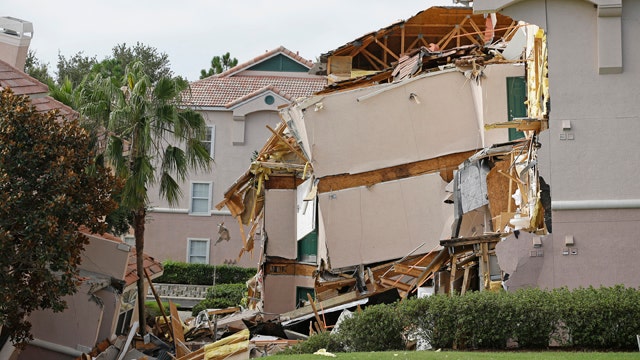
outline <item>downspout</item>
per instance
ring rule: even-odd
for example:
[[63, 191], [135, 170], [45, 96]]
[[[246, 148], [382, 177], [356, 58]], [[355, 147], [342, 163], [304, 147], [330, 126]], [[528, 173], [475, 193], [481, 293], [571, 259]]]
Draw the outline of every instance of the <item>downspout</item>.
[[79, 357], [84, 353], [74, 348], [35, 338], [27, 344], [48, 350], [63, 354], [74, 357]]

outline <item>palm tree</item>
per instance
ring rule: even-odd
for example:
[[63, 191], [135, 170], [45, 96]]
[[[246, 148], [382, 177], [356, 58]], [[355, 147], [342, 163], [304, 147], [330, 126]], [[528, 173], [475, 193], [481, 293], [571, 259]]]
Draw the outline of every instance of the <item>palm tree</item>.
[[121, 88], [117, 88], [111, 79], [98, 76], [86, 87], [88, 100], [82, 109], [84, 114], [95, 119], [107, 121], [106, 128], [109, 134], [107, 149], [105, 154], [115, 172], [125, 182], [121, 205], [132, 211], [133, 225], [137, 255], [138, 291], [138, 305], [141, 334], [145, 334], [144, 293], [144, 274], [143, 261], [145, 220], [149, 201], [147, 191], [150, 186], [159, 182], [160, 195], [171, 204], [176, 204], [181, 195], [179, 181], [184, 181], [189, 169], [209, 169], [211, 158], [201, 141], [205, 132], [205, 124], [201, 115], [195, 111], [180, 107], [182, 97], [189, 84], [180, 78], [162, 77], [153, 85], [141, 62], [135, 62], [127, 67]]

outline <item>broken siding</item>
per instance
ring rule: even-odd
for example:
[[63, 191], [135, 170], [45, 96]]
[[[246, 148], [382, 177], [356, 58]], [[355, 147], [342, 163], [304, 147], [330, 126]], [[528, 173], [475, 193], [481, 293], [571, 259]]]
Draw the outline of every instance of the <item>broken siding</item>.
[[326, 244], [332, 269], [355, 265], [372, 263], [402, 257], [414, 248], [424, 242], [429, 249], [437, 245], [444, 227], [451, 225], [447, 223], [451, 207], [441, 201], [445, 196], [445, 183], [438, 174], [429, 174], [406, 179], [377, 184], [371, 187], [360, 187], [334, 192], [319, 194], [319, 211], [322, 215], [323, 227], [326, 232]]

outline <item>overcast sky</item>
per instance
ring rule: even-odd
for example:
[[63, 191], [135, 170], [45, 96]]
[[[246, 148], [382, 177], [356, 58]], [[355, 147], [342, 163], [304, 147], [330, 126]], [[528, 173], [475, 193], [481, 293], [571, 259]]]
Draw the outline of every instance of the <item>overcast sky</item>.
[[97, 56], [98, 61], [111, 54], [113, 46], [123, 43], [130, 45], [140, 42], [168, 54], [174, 74], [183, 76], [191, 81], [198, 80], [201, 68], [209, 68], [211, 57], [228, 52], [242, 63], [281, 45], [309, 60], [314, 60], [321, 54], [338, 47], [360, 36], [412, 16], [420, 11], [435, 5], [453, 5], [453, 0], [326, 0], [322, 1], [260, 0], [101, 0], [5, 0], [0, 8], [0, 16], [10, 16], [31, 22], [35, 28], [30, 48], [36, 51], [36, 57], [49, 65], [50, 71], [56, 71], [58, 52], [68, 58], [80, 51], [89, 56]]

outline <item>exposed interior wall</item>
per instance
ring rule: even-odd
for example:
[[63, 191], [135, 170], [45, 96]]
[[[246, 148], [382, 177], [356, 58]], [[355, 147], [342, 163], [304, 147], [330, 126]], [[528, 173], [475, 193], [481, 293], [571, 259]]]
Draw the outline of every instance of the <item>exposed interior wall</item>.
[[283, 313], [296, 308], [296, 287], [302, 287], [313, 288], [314, 284], [314, 279], [310, 277], [293, 276], [285, 275], [271, 275], [265, 276], [264, 283], [264, 312], [269, 313]]
[[[480, 144], [479, 128], [475, 115], [474, 105], [469, 93], [464, 75], [456, 70], [423, 75], [407, 81], [401, 86], [387, 85], [334, 93], [322, 98], [322, 109], [318, 111], [309, 108], [304, 114], [304, 121], [310, 146], [315, 175], [320, 178], [327, 175], [348, 173], [352, 174], [436, 157], [447, 154], [479, 148]], [[411, 92], [418, 95], [419, 104], [410, 99]]]
[[[525, 76], [525, 66], [516, 64], [496, 64], [494, 65], [486, 66], [483, 71], [484, 75], [481, 81], [483, 107], [482, 116], [484, 120], [484, 124], [490, 124], [508, 121], [507, 92], [506, 78], [509, 77]], [[493, 144], [507, 142], [509, 138], [507, 129], [493, 129], [484, 132], [485, 145], [489, 146]]]
[[266, 190], [265, 195], [265, 227], [268, 237], [266, 248], [266, 255], [283, 257], [289, 259], [296, 259], [297, 254], [295, 226], [296, 222], [295, 216], [296, 200], [296, 190]]
[[424, 242], [426, 251], [438, 245], [443, 228], [450, 229], [449, 214], [452, 210], [451, 206], [444, 203], [446, 184], [437, 173], [420, 176], [363, 187], [319, 194], [319, 210], [322, 216], [331, 268], [337, 268], [365, 263], [370, 263], [402, 257]]

